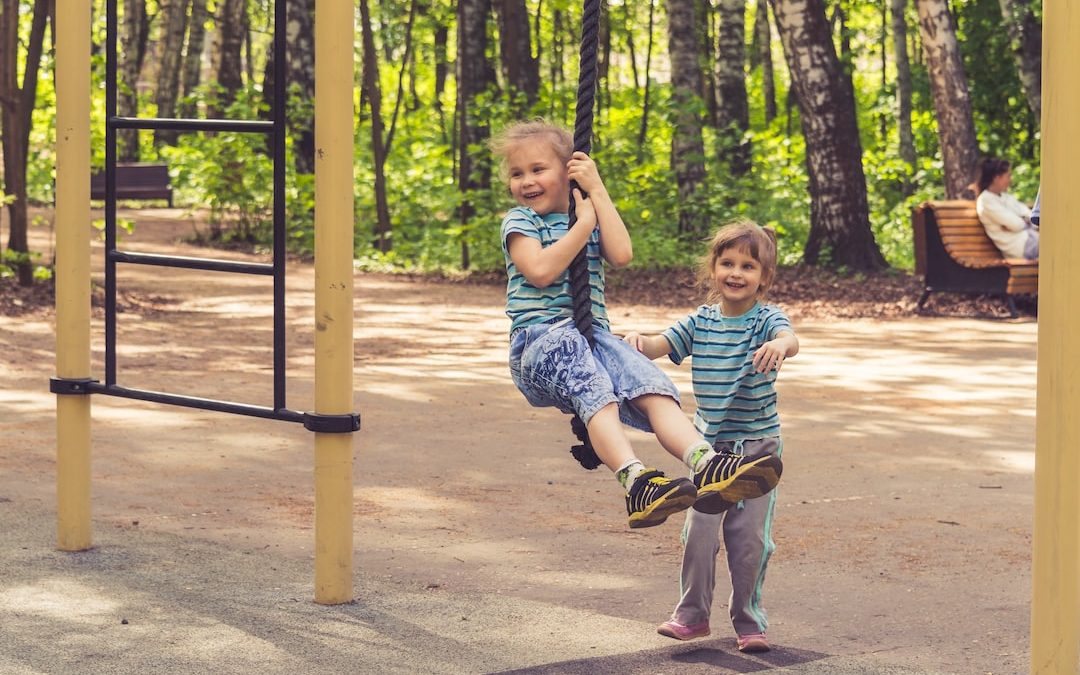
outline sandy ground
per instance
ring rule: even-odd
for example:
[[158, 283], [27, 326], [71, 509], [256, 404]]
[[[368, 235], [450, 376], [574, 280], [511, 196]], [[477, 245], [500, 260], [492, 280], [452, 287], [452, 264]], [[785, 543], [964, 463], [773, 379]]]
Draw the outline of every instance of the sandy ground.
[[[892, 668], [955, 673], [1017, 673], [1027, 671], [1035, 402], [1035, 323], [925, 318], [901, 321], [804, 321], [797, 325], [803, 351], [786, 365], [779, 384], [785, 436], [785, 466], [765, 600], [778, 653], [855, 660], [872, 673]], [[529, 408], [506, 373], [506, 330], [502, 288], [356, 276], [355, 390], [364, 428], [354, 436], [356, 578], [359, 608], [393, 592], [421, 594], [436, 606], [452, 606], [454, 598], [498, 599], [500, 607], [545, 607], [586, 614], [590, 633], [613, 636], [602, 651], [615, 659], [572, 672], [697, 672], [749, 672], [781, 667], [782, 662], [732, 660], [724, 577], [719, 578], [710, 659], [691, 659], [651, 632], [677, 600], [680, 521], [643, 531], [628, 530], [619, 486], [608, 473], [582, 471], [569, 457], [569, 419], [555, 411]], [[206, 556], [247, 559], [260, 570], [248, 580], [285, 585], [310, 612], [313, 535], [312, 438], [302, 426], [99, 396], [93, 399], [93, 517], [97, 540], [130, 547], [150, 536], [188, 543]], [[120, 270], [119, 384], [266, 405], [271, 393], [271, 315], [269, 279], [125, 265]], [[0, 515], [11, 546], [23, 551], [18, 575], [0, 575], [0, 622], [34, 628], [18, 594], [47, 586], [49, 574], [76, 575], [50, 551], [55, 465], [52, 313], [40, 313], [0, 320]], [[289, 407], [310, 410], [312, 398], [312, 267], [291, 262], [288, 271]], [[122, 246], [132, 250], [243, 259], [240, 253], [202, 251], [177, 240], [192, 233], [177, 211], [129, 212], [140, 224]], [[516, 667], [563, 673], [556, 666], [591, 652], [569, 648], [551, 653], [505, 651], [503, 660], [430, 670], [486, 672]], [[677, 310], [625, 305], [611, 308], [615, 330], [659, 331], [684, 313]], [[50, 672], [46, 641], [27, 639], [8, 663], [0, 631], [0, 670]], [[682, 470], [648, 435], [630, 432], [639, 455], [667, 471]], [[95, 308], [92, 343], [95, 376], [102, 375], [102, 314]], [[172, 556], [154, 565], [198, 582], [199, 570]], [[662, 365], [680, 387], [692, 411], [689, 369]], [[652, 661], [640, 671], [616, 659], [651, 649]], [[57, 626], [45, 621], [62, 637], [93, 629], [93, 621]], [[261, 592], [240, 580], [220, 591], [248, 598]], [[101, 246], [94, 243], [95, 275], [100, 275]], [[492, 632], [500, 635], [500, 616], [487, 616]], [[373, 666], [357, 672], [397, 671]], [[49, 246], [39, 228], [35, 243]]]

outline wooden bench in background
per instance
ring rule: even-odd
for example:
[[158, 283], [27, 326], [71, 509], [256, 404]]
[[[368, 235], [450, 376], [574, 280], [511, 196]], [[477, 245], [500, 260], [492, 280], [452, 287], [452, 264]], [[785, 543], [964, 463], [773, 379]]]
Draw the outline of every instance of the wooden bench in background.
[[[171, 209], [173, 205], [173, 194], [167, 166], [163, 164], [141, 163], [117, 163], [116, 168], [116, 199], [148, 200], [165, 199]], [[105, 200], [105, 174], [103, 169], [91, 174], [91, 199]]]
[[925, 276], [925, 288], [918, 302], [918, 309], [922, 308], [931, 292], [948, 292], [1001, 295], [1005, 299], [1011, 316], [1015, 318], [1018, 314], [1013, 295], [1022, 294], [1038, 294], [1038, 262], [1025, 259], [1005, 259], [985, 231], [976, 214], [975, 202], [966, 200], [926, 201], [914, 210], [913, 217], [916, 273]]

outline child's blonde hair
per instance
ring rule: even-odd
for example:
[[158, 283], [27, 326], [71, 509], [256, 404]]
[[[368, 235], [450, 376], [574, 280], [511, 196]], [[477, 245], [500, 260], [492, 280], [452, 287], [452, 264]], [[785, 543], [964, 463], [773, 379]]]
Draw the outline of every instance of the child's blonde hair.
[[713, 286], [713, 278], [716, 262], [726, 250], [734, 248], [744, 250], [762, 265], [761, 283], [758, 292], [758, 297], [763, 298], [775, 279], [776, 265], [776, 249], [774, 232], [747, 219], [740, 219], [726, 224], [720, 228], [709, 243], [707, 252], [701, 259], [699, 269], [699, 283], [709, 290], [709, 303], [718, 301], [719, 292]]
[[564, 128], [540, 118], [532, 120], [516, 122], [503, 129], [489, 141], [489, 147], [499, 159], [499, 176], [506, 183], [509, 179], [508, 163], [510, 154], [524, 142], [548, 142], [556, 155], [564, 164], [570, 160], [573, 153], [573, 138], [570, 132]]

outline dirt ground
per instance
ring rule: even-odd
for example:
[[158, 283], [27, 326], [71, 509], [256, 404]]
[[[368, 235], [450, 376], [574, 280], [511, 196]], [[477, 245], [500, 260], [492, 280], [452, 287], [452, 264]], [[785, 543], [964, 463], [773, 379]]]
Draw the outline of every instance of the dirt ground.
[[[803, 351], [786, 365], [779, 384], [785, 439], [785, 461], [766, 596], [774, 643], [821, 654], [859, 656], [877, 664], [959, 673], [1026, 672], [1033, 492], [1036, 322], [949, 317], [845, 318], [793, 311]], [[506, 371], [504, 288], [359, 273], [356, 279], [355, 405], [364, 423], [354, 442], [356, 575], [367, 583], [459, 594], [494, 594], [582, 609], [651, 626], [666, 618], [678, 596], [679, 521], [641, 532], [628, 530], [619, 486], [608, 473], [583, 471], [569, 457], [569, 418], [551, 410], [532, 409], [516, 391]], [[246, 551], [310, 560], [313, 547], [312, 437], [301, 426], [99, 396], [93, 399], [93, 518], [97, 531], [150, 530]], [[271, 286], [266, 278], [123, 265], [119, 273], [119, 384], [266, 405], [271, 395]], [[55, 456], [52, 312], [47, 307], [0, 318], [0, 508], [7, 502], [53, 509]], [[312, 266], [294, 261], [288, 268], [288, 407], [311, 409], [313, 359]], [[247, 254], [202, 250], [181, 241], [193, 231], [179, 210], [130, 211], [138, 226], [122, 246], [132, 250], [237, 259]], [[615, 330], [661, 330], [691, 308], [630, 303], [614, 297], [611, 314]], [[682, 470], [648, 435], [630, 432], [639, 456], [667, 471]], [[721, 574], [712, 626], [720, 647], [729, 650], [725, 580]], [[661, 364], [683, 391], [688, 414], [693, 406], [688, 368]], [[93, 370], [100, 377], [103, 357], [102, 315], [94, 308]], [[94, 274], [101, 278], [101, 245], [94, 242]], [[34, 245], [47, 252], [48, 234], [37, 228]]]

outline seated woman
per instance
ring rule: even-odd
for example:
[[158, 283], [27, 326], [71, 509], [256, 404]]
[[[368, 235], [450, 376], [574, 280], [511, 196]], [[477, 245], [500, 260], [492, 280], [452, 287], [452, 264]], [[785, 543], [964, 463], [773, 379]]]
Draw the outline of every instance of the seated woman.
[[977, 214], [988, 235], [1006, 258], [1017, 258], [1038, 259], [1039, 241], [1039, 231], [1031, 220], [1031, 210], [1024, 204], [1006, 192], [1011, 183], [1011, 171], [1009, 163], [1005, 160], [989, 157], [981, 162], [979, 179], [977, 183], [979, 192], [976, 204]]

